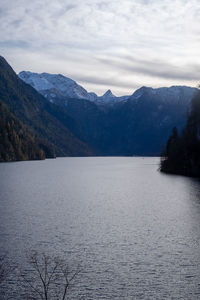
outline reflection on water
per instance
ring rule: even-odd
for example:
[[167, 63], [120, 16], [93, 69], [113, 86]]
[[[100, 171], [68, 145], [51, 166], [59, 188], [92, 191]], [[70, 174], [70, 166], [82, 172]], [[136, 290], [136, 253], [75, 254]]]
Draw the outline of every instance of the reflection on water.
[[77, 281], [70, 294], [70, 299], [200, 299], [200, 184], [198, 180], [179, 176], [161, 174], [157, 171], [159, 158], [125, 158], [121, 157], [105, 158], [98, 158], [62, 158], [51, 160], [33, 162], [5, 163], [0, 164], [1, 220], [0, 251], [7, 254], [11, 260], [20, 265], [24, 265], [26, 253], [33, 249], [59, 255], [66, 258], [72, 263], [82, 265], [82, 273], [78, 276]]

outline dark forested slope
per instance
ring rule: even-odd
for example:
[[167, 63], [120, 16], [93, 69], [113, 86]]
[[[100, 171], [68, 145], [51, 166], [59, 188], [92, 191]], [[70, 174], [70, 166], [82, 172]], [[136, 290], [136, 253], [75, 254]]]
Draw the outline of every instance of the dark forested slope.
[[179, 135], [177, 130], [178, 129], [174, 128], [172, 134], [169, 139], [167, 143], [166, 149], [163, 150], [160, 169], [164, 172], [169, 173], [179, 174], [189, 176], [195, 176], [200, 177], [200, 91], [198, 91], [196, 95], [193, 99], [191, 104], [191, 108], [187, 122], [187, 124], [182, 133]]
[[32, 160], [50, 158], [55, 157], [55, 153], [53, 147], [40, 139], [36, 139], [22, 123], [9, 111], [4, 103], [0, 100], [0, 161], [11, 161], [28, 160]]

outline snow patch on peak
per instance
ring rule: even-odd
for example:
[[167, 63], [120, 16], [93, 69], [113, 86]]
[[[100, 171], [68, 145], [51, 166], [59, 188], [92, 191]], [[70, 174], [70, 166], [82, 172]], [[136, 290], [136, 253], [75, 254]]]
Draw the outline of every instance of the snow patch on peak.
[[53, 87], [53, 85], [41, 74], [34, 73], [27, 71], [21, 71], [18, 76], [24, 81], [28, 84], [29, 84], [37, 90], [39, 91], [41, 90], [45, 90], [52, 89]]
[[39, 73], [41, 74], [24, 71], [20, 72], [18, 76], [24, 81], [32, 86], [38, 91], [43, 94], [44, 94], [44, 90], [46, 95], [47, 93], [50, 99], [52, 94], [48, 94], [48, 90], [50, 92], [55, 91], [57, 95], [62, 95], [60, 96], [65, 97], [83, 99], [90, 99], [90, 95], [88, 93], [83, 87], [79, 85], [73, 80], [60, 74], [55, 74], [43, 73]]

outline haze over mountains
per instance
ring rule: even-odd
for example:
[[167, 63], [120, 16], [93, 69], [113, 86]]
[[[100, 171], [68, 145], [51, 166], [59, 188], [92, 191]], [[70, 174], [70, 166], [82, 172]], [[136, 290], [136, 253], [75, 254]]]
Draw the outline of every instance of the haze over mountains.
[[164, 146], [174, 126], [181, 130], [185, 124], [190, 102], [197, 89], [184, 86], [173, 86], [169, 88], [166, 87], [155, 89], [148, 87], [143, 87], [135, 91], [132, 95], [128, 96], [116, 97], [109, 89], [104, 95], [99, 97], [94, 93], [89, 93], [74, 81], [62, 75], [44, 73], [40, 74], [22, 71], [19, 75], [20, 78], [35, 88], [51, 102], [56, 104], [63, 108], [71, 117], [75, 119], [80, 126], [83, 135], [88, 144], [94, 148], [99, 155], [159, 155], [161, 151], [162, 145]]

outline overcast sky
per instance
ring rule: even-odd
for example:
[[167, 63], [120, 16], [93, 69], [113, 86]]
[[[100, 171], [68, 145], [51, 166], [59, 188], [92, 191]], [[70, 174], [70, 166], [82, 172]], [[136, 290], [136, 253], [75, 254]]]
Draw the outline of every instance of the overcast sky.
[[154, 87], [176, 85], [183, 85], [196, 86], [200, 81], [200, 0], [107, 0], [103, 1], [98, 0], [0, 0], [0, 19], [1, 23], [0, 40], [0, 52], [8, 61], [16, 72], [24, 70], [39, 72], [60, 73], [75, 80], [88, 90], [101, 94], [110, 88], [116, 95], [132, 94], [135, 89], [144, 85]]

